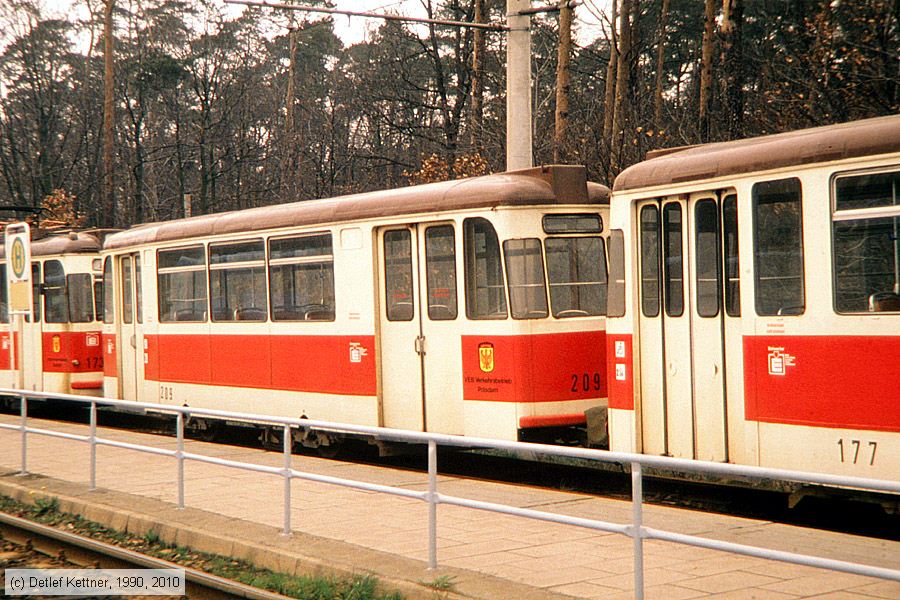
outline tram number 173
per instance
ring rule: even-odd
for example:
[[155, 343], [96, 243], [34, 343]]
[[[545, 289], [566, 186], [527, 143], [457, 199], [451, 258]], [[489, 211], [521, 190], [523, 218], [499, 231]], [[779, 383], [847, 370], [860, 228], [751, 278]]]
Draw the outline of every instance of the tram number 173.
[[571, 392], [579, 392], [598, 391], [601, 389], [602, 377], [600, 373], [596, 372], [595, 373], [571, 374]]
[[842, 463], [846, 463], [857, 464], [864, 461], [868, 458], [868, 465], [874, 465], [877, 447], [877, 442], [872, 441], [864, 442], [860, 440], [846, 440], [842, 438], [836, 442], [840, 449], [840, 459]]

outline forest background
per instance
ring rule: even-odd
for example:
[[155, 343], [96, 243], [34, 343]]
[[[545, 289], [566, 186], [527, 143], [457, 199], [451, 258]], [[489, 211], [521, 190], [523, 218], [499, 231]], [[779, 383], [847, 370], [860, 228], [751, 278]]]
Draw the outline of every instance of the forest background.
[[[323, 197], [504, 170], [505, 149], [505, 35], [468, 29], [382, 23], [361, 42], [347, 46], [335, 35], [333, 18], [307, 13], [250, 8], [237, 15], [218, 0], [79, 0], [87, 17], [76, 21], [44, 16], [40, 0], [3, 0], [0, 17], [6, 44], [0, 55], [0, 211], [17, 218], [29, 209], [43, 209], [43, 218], [62, 218], [85, 226], [116, 227], [184, 216], [184, 195], [191, 194], [193, 215]], [[747, 137], [894, 113], [900, 108], [900, 0], [611, 0], [587, 0], [575, 9], [574, 30], [581, 10], [610, 24], [600, 36], [587, 40], [569, 33], [567, 9], [533, 18], [532, 92], [535, 164], [560, 162], [585, 164], [590, 179], [607, 183], [651, 149]], [[460, 21], [504, 22], [505, 0], [420, 0], [429, 16]], [[105, 12], [109, 8], [112, 47], [110, 142], [104, 161], [104, 106]], [[327, 2], [310, 0], [302, 4], [328, 6]]]

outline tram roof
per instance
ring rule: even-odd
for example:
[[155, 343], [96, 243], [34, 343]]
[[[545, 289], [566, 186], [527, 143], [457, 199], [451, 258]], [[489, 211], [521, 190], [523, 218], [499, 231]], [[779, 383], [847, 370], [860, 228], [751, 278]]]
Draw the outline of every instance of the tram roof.
[[606, 186], [586, 181], [586, 171], [583, 166], [551, 165], [528, 169], [457, 180], [349, 195], [326, 199], [295, 202], [139, 225], [106, 238], [104, 248], [112, 249], [160, 242], [295, 226], [305, 226], [424, 213], [505, 206], [525, 206], [543, 204], [605, 204], [609, 202], [610, 190]]
[[[56, 234], [31, 242], [31, 253], [32, 257], [53, 255], [87, 253], [97, 253], [101, 247], [99, 239], [92, 234], [81, 232], [71, 232], [62, 234]], [[6, 257], [4, 245], [0, 243], [0, 260]]]
[[731, 175], [751, 173], [792, 166], [806, 165], [856, 157], [900, 151], [900, 115], [887, 116], [740, 140], [653, 151], [647, 154], [647, 159], [626, 169], [616, 177], [613, 188], [616, 192], [709, 179]]

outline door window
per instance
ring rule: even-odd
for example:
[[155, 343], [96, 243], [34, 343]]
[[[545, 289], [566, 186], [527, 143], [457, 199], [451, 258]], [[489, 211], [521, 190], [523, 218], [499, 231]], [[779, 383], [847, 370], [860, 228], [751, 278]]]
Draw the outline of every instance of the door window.
[[695, 222], [696, 292], [697, 314], [702, 317], [714, 317], [719, 314], [720, 292], [719, 242], [718, 227], [719, 220], [717, 206], [714, 200], [699, 200], [695, 205]]
[[411, 235], [408, 229], [386, 231], [383, 238], [384, 252], [385, 302], [387, 319], [391, 321], [412, 321], [414, 314], [415, 300], [413, 294], [413, 277], [411, 243]]
[[642, 207], [640, 216], [641, 272], [641, 301], [643, 315], [647, 317], [658, 317], [660, 308], [660, 301], [659, 248], [660, 244], [659, 235], [659, 210], [654, 204]]
[[665, 205], [663, 210], [664, 263], [665, 297], [665, 308], [667, 316], [678, 317], [683, 314], [684, 306], [683, 256], [682, 231], [682, 212], [680, 204], [672, 202]]

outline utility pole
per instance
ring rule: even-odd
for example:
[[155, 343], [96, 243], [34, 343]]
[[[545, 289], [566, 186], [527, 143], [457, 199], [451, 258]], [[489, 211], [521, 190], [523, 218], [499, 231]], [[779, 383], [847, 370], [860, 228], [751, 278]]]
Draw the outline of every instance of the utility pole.
[[515, 170], [533, 167], [532, 142], [531, 77], [531, 14], [521, 14], [530, 8], [530, 0], [507, 0], [507, 24], [509, 28], [507, 39], [507, 133], [506, 170]]

